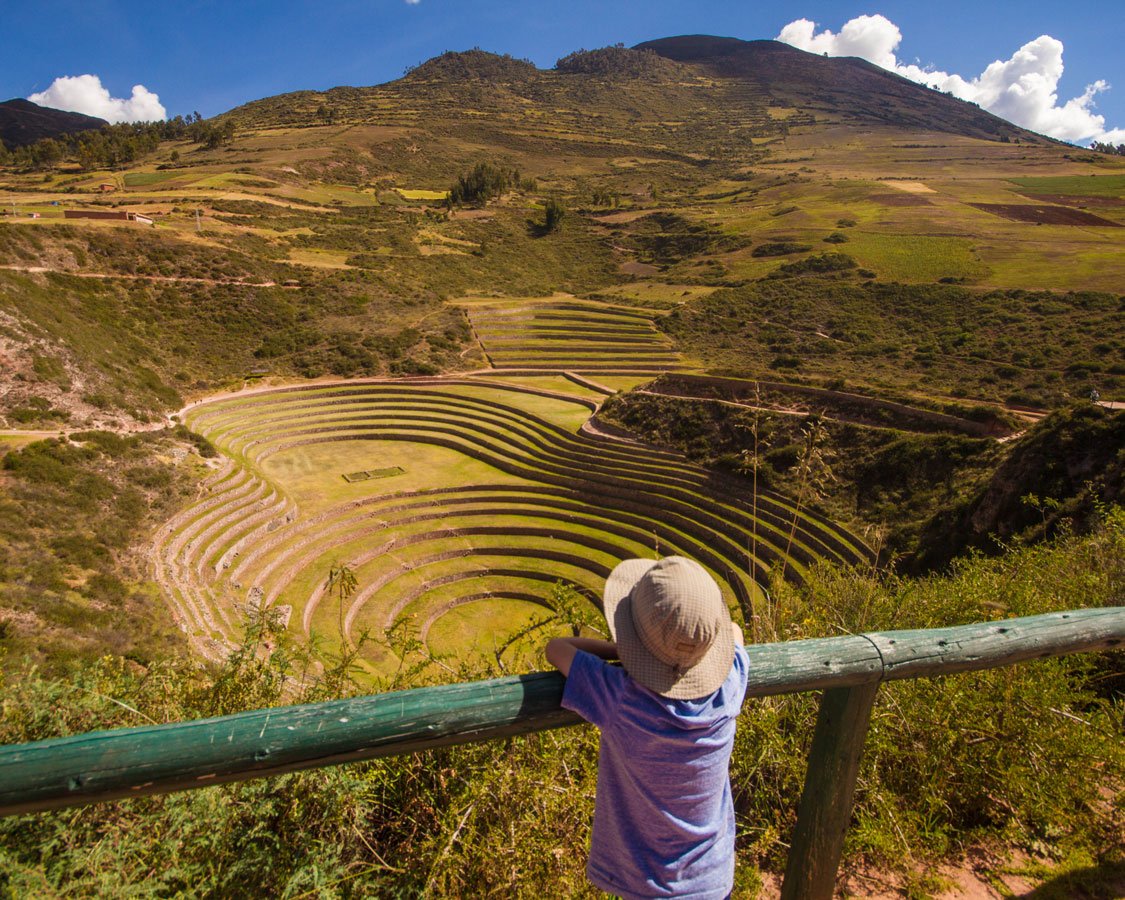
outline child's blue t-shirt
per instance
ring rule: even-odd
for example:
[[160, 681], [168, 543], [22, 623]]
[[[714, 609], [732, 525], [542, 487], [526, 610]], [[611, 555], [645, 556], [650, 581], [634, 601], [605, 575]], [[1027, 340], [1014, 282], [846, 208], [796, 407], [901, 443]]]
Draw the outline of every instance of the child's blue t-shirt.
[[725, 900], [733, 886], [735, 825], [729, 777], [729, 760], [733, 745], [735, 722], [747, 688], [748, 659], [745, 649], [737, 644], [732, 669], [723, 685], [714, 694], [694, 700], [676, 700], [659, 695], [636, 682], [621, 668], [582, 651], [574, 655], [561, 703], [598, 727], [601, 732], [595, 809], [587, 876], [593, 884], [626, 900], [673, 898], [680, 900]]

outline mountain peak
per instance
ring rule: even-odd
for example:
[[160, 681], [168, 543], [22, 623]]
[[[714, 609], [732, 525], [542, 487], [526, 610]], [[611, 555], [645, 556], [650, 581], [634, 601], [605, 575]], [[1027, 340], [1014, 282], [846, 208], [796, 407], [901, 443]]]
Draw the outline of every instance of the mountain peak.
[[643, 42], [634, 46], [633, 50], [649, 50], [669, 59], [681, 62], [700, 62], [723, 57], [739, 51], [751, 43], [776, 43], [765, 41], [749, 42], [738, 38], [696, 34], [669, 37]]
[[847, 124], [889, 125], [914, 130], [938, 131], [985, 139], [1049, 140], [1027, 131], [972, 104], [913, 81], [857, 57], [832, 57], [811, 53], [782, 42], [770, 40], [745, 41], [737, 38], [703, 35], [683, 35], [639, 43], [634, 49], [651, 51], [671, 60], [701, 68], [719, 77], [749, 82], [770, 96], [774, 102], [811, 112], [818, 121]]
[[82, 131], [99, 129], [109, 124], [106, 120], [78, 113], [43, 107], [21, 97], [0, 103], [0, 141], [10, 148], [30, 145], [41, 139]]
[[477, 80], [510, 81], [522, 81], [534, 77], [539, 71], [530, 61], [513, 58], [506, 54], [497, 54], [474, 48], [466, 51], [447, 51], [409, 70], [405, 78], [413, 80], [468, 81]]
[[682, 67], [673, 60], [648, 48], [628, 48], [619, 45], [592, 50], [578, 50], [557, 61], [555, 70], [563, 74], [632, 79], [660, 80], [682, 78]]

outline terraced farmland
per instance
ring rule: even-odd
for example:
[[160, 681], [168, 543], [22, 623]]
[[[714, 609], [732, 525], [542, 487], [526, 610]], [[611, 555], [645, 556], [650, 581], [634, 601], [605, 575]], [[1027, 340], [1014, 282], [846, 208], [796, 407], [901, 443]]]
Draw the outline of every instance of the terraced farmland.
[[[795, 515], [790, 501], [775, 495], [748, 496], [743, 485], [735, 485], [668, 453], [582, 431], [582, 426], [597, 404], [589, 397], [480, 379], [434, 378], [281, 389], [204, 403], [184, 413], [189, 426], [213, 440], [226, 456], [198, 502], [160, 530], [156, 540], [157, 576], [168, 591], [176, 614], [199, 648], [216, 657], [240, 634], [241, 621], [254, 605], [278, 610], [296, 635], [331, 648], [403, 623], [436, 653], [489, 652], [548, 610], [553, 586], [561, 581], [596, 604], [604, 577], [621, 558], [682, 553], [710, 568], [736, 612], [749, 621], [770, 567], [779, 566], [795, 581], [817, 559], [854, 562], [870, 558], [868, 547], [829, 523], [801, 514], [786, 557]], [[336, 563], [351, 567], [359, 586], [343, 604], [327, 588], [327, 574]], [[378, 673], [398, 663], [384, 643], [363, 643], [364, 660]], [[381, 477], [354, 478], [361, 471]]]
[[473, 329], [491, 365], [497, 369], [540, 370], [563, 370], [579, 372], [627, 372], [654, 373], [685, 368], [683, 361], [670, 342], [654, 325], [652, 311], [636, 308], [583, 302], [572, 298], [561, 299], [466, 303]]

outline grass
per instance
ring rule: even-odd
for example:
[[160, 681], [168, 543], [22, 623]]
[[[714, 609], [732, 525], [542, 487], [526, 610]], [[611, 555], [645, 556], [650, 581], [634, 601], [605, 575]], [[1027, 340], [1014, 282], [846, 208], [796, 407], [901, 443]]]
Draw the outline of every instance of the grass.
[[[704, 493], [705, 475], [660, 457], [631, 450], [595, 448], [570, 437], [590, 411], [578, 402], [495, 386], [442, 384], [427, 388], [387, 383], [362, 387], [363, 403], [339, 403], [348, 396], [339, 385], [229, 399], [192, 409], [188, 421], [226, 451], [260, 473], [296, 503], [300, 518], [292, 533], [295, 550], [288, 551], [288, 531], [264, 532], [257, 539], [270, 545], [263, 553], [246, 546], [247, 562], [235, 565], [240, 588], [219, 587], [220, 604], [236, 603], [247, 585], [258, 585], [270, 601], [294, 606], [290, 629], [310, 626], [331, 641], [339, 629], [338, 610], [322, 601], [313, 612], [307, 605], [332, 560], [350, 559], [362, 587], [348, 620], [352, 639], [366, 626], [378, 633], [387, 625], [387, 610], [433, 579], [479, 569], [489, 548], [523, 548], [501, 567], [561, 573], [570, 565], [550, 558], [551, 551], [569, 553], [609, 570], [616, 559], [683, 545], [721, 547], [713, 562], [721, 571], [746, 552], [728, 536], [709, 538], [720, 521], [746, 522], [736, 502]], [[550, 502], [537, 511], [534, 493], [526, 503], [489, 502], [491, 490], [478, 490], [472, 505], [446, 503], [442, 496], [409, 500], [410, 492], [442, 486], [511, 484], [515, 488], [562, 484], [572, 499], [562, 519]], [[707, 510], [706, 526], [647, 523], [652, 514], [631, 505], [624, 525], [611, 513], [622, 501], [650, 491], [667, 491], [675, 508], [690, 517], [693, 502]], [[457, 577], [444, 587], [438, 584], [404, 610], [423, 622], [444, 604], [481, 589]], [[316, 441], [335, 425], [345, 426], [339, 435], [361, 434], [372, 424], [401, 433], [405, 441], [336, 441], [288, 447], [292, 441]], [[793, 574], [804, 571], [806, 560], [821, 552], [815, 527], [803, 521], [794, 545]], [[201, 523], [234, 523], [252, 507], [246, 486], [231, 504], [208, 511]], [[793, 517], [789, 510], [774, 524], [759, 524], [760, 547], [784, 545]], [[404, 470], [391, 484], [345, 481], [341, 473], [394, 466]], [[596, 483], [635, 485], [636, 494], [611, 493], [584, 512], [583, 498], [597, 494]], [[232, 545], [231, 538], [208, 531], [214, 549], [196, 550], [209, 565]], [[447, 561], [421, 562], [444, 550], [459, 552], [471, 548], [478, 554]], [[377, 674], [393, 663], [383, 653], [368, 659]], [[607, 541], [615, 549], [609, 557], [587, 541]], [[384, 578], [392, 579], [372, 598], [363, 592]], [[400, 543], [386, 554], [369, 554], [390, 539]], [[482, 526], [492, 529], [501, 521], [503, 534], [473, 533]], [[433, 445], [433, 440], [454, 440], [450, 448]], [[539, 534], [519, 535], [520, 527], [533, 527]], [[411, 543], [412, 536], [429, 535], [423, 543]], [[393, 511], [407, 501], [415, 510]], [[435, 437], [426, 428], [448, 431]], [[485, 454], [479, 462], [465, 454]], [[365, 500], [387, 495], [375, 505]]]
[[[460, 354], [469, 332], [459, 311], [439, 308], [435, 298], [390, 296], [366, 277], [351, 278], [330, 272], [298, 283], [300, 288], [251, 288], [227, 282], [234, 280], [289, 282], [295, 273], [280, 263], [239, 253], [219, 254], [207, 248], [121, 228], [91, 232], [61, 225], [41, 236], [0, 227], [0, 256], [17, 261], [47, 252], [68, 255], [81, 265], [96, 260], [123, 279], [94, 279], [55, 274], [43, 278], [0, 272], [7, 296], [18, 310], [22, 339], [41, 334], [47, 343], [35, 353], [60, 359], [84, 373], [84, 394], [101, 398], [99, 408], [151, 413], [181, 406], [183, 393], [224, 386], [262, 368], [273, 374], [314, 376], [336, 370], [340, 375], [379, 374], [395, 369], [432, 371], [473, 362]], [[406, 324], [424, 319], [429, 323], [416, 330]], [[128, 247], [136, 256], [117, 256]]]
[[564, 368], [580, 371], [594, 364], [658, 368], [665, 364], [677, 365], [679, 359], [673, 348], [653, 326], [650, 310], [605, 307], [556, 296], [545, 300], [525, 300], [515, 303], [486, 305], [476, 301], [467, 307], [470, 320], [493, 365], [499, 368], [529, 366]]
[[[427, 644], [431, 652], [438, 656], [459, 657], [469, 654], [478, 657], [484, 657], [502, 647], [506, 641], [543, 617], [543, 608], [530, 603], [511, 600], [480, 600], [453, 609], [436, 620], [429, 633]], [[542, 592], [542, 583], [531, 582], [530, 586]]]
[[829, 278], [780, 279], [715, 293], [702, 301], [674, 310], [660, 322], [686, 355], [716, 368], [724, 367], [767, 380], [816, 379], [821, 385], [837, 378], [878, 396], [962, 397], [977, 400], [1029, 402], [1049, 407], [1088, 395], [1093, 384], [1104, 384], [1107, 398], [1120, 387], [1122, 333], [1117, 312], [1121, 299], [1111, 294], [976, 290], [953, 285], [908, 285]]
[[263, 473], [283, 485], [286, 492], [310, 515], [337, 504], [388, 490], [388, 485], [374, 486], [365, 482], [346, 483], [338, 476], [342, 471], [355, 469], [357, 463], [368, 468], [399, 466], [404, 469], [404, 475], [395, 479], [393, 491], [421, 490], [445, 484], [501, 483], [518, 480], [482, 463], [443, 447], [397, 442], [364, 441], [307, 445], [285, 450], [271, 456], [262, 465]]
[[158, 184], [181, 177], [177, 172], [128, 172], [123, 177], [123, 181], [126, 187], [140, 187]]
[[[70, 422], [148, 419], [265, 369], [278, 379], [445, 372], [482, 366], [464, 317], [583, 300], [550, 323], [575, 332], [599, 323], [636, 328], [614, 305], [641, 306], [692, 363], [748, 375], [848, 387], [931, 406], [963, 399], [1059, 405], [1097, 385], [1108, 399], [1125, 388], [1119, 295], [1125, 272], [1121, 230], [1020, 226], [966, 205], [1011, 200], [1012, 188], [1110, 201], [1121, 193], [1123, 162], [1076, 158], [1072, 148], [837, 124], [831, 110], [812, 120], [747, 89], [672, 63], [644, 78], [585, 80], [575, 72], [530, 73], [516, 61], [473, 54], [451, 56], [393, 86], [300, 92], [238, 109], [235, 144], [214, 152], [177, 144], [186, 168], [152, 173], [168, 146], [124, 172], [129, 195], [96, 195], [97, 174], [0, 171], [0, 187], [19, 204], [143, 204], [162, 224], [143, 233], [98, 223], [0, 226], [0, 264], [65, 266], [114, 279], [0, 274], [15, 390], [5, 414], [66, 394], [80, 402]], [[104, 894], [218, 896], [325, 893], [384, 896], [590, 895], [581, 880], [596, 742], [579, 731], [151, 801], [6, 823], [0, 891]], [[1045, 730], [1042, 709], [1067, 710], [1098, 725], [1120, 721], [1119, 703], [1088, 692], [1111, 674], [1046, 663], [1023, 670], [886, 688], [875, 721], [849, 855], [878, 860], [930, 859], [977, 837], [1092, 848], [1108, 846], [1105, 821], [1068, 772], [1120, 773], [1120, 744], [1061, 716]], [[177, 634], [119, 546], [172, 512], [157, 501], [127, 535], [117, 501], [130, 474], [104, 461], [73, 466], [114, 486], [98, 511], [81, 508], [91, 491], [58, 494], [6, 471], [8, 559], [0, 568], [4, 607], [41, 617], [0, 644], [84, 663], [103, 648], [138, 652], [145, 674], [109, 662], [75, 673], [77, 689], [29, 676], [0, 684], [4, 740], [46, 735], [55, 722], [77, 731], [136, 719], [94, 695], [120, 697], [158, 720], [280, 702], [278, 671], [303, 652], [300, 608], [277, 656], [244, 655], [207, 676], [153, 659], [150, 631]], [[741, 541], [698, 524], [709, 516], [750, 528], [742, 495], [706, 495], [707, 473], [656, 456], [578, 445], [544, 432], [535, 415], [573, 433], [589, 413], [584, 405], [496, 388], [448, 388], [473, 402], [491, 398], [524, 411], [523, 422], [480, 409], [425, 406], [467, 452], [482, 446], [473, 422], [501, 431], [487, 463], [429, 442], [351, 441], [291, 447], [253, 462], [274, 443], [246, 449], [252, 432], [281, 429], [292, 411], [239, 399], [198, 410], [190, 421], [300, 504], [298, 521], [262, 531], [215, 581], [190, 586], [231, 614], [260, 572], [268, 590], [286, 580], [296, 552], [285, 540], [319, 511], [328, 527], [347, 520], [345, 505], [380, 493], [492, 482], [544, 488], [509, 513], [555, 498], [538, 478], [567, 477], [567, 499], [606, 514], [623, 500], [597, 478], [631, 472], [632, 500], [673, 484], [685, 499], [649, 519], [661, 547], [690, 539], [719, 558], [742, 559]], [[1105, 535], [964, 565], [952, 580], [867, 582], [795, 566], [807, 589], [771, 581], [768, 632], [811, 637], [864, 627], [921, 625], [982, 618], [998, 598], [1014, 613], [1116, 597], [1120, 526]], [[795, 802], [813, 706], [803, 697], [748, 705], [736, 757], [741, 892], [750, 892], [759, 865], [778, 868]], [[845, 428], [833, 437], [867, 491], [849, 499], [865, 515], [909, 519], [935, 499], [910, 489], [921, 478], [941, 495], [949, 467], [970, 453], [960, 443], [898, 436], [881, 443]], [[434, 622], [430, 649], [466, 679], [486, 675], [490, 640], [527, 621], [523, 601], [485, 601], [453, 609]], [[439, 184], [481, 162], [517, 169], [537, 185], [452, 217], [418, 207], [441, 197], [392, 186]], [[769, 241], [845, 251], [874, 274], [757, 281], [782, 263], [751, 255]], [[227, 522], [188, 553], [189, 570], [233, 549], [254, 510], [233, 505], [183, 514], [171, 541]], [[335, 552], [362, 553], [372, 543], [342, 530], [309, 546], [315, 562], [293, 576], [283, 599], [303, 604]], [[377, 650], [419, 682], [436, 677], [436, 666], [408, 638]], [[728, 448], [700, 418], [666, 416], [689, 451]], [[315, 653], [339, 689], [333, 604], [323, 600], [315, 622], [327, 641]], [[499, 377], [591, 400], [598, 395], [558, 377], [507, 374]], [[411, 607], [421, 618], [472, 589], [468, 581], [444, 586]], [[561, 232], [542, 236], [538, 208], [553, 196], [570, 209]], [[359, 674], [365, 690], [413, 683], [388, 667]], [[781, 479], [793, 437], [776, 422], [770, 462]], [[395, 465], [403, 476], [348, 485], [341, 474]], [[489, 502], [484, 490], [475, 504], [433, 506], [463, 524]], [[833, 529], [808, 519], [795, 542], [806, 550]], [[482, 337], [535, 334], [517, 324], [480, 322]], [[883, 179], [928, 184], [922, 207]], [[580, 577], [566, 564], [520, 557], [519, 566]], [[628, 390], [643, 376], [589, 374], [593, 381]], [[784, 542], [792, 504], [777, 499], [774, 533]], [[456, 574], [452, 560], [394, 583], [418, 586], [428, 573]], [[298, 282], [294, 289], [246, 289], [237, 280]], [[472, 535], [435, 541], [428, 549], [487, 544]], [[951, 493], [965, 492], [984, 470], [955, 475]], [[654, 265], [637, 276], [620, 268], [642, 256]], [[537, 632], [521, 665], [539, 668]], [[330, 106], [337, 123], [317, 126], [319, 105]], [[336, 421], [329, 406], [300, 427]], [[222, 284], [147, 281], [202, 276]], [[221, 622], [216, 634], [234, 642], [238, 628]], [[837, 230], [849, 239], [837, 249], [823, 241]], [[614, 195], [616, 216], [592, 198]], [[964, 278], [980, 289], [928, 282]], [[121, 607], [112, 580], [129, 586]], [[49, 867], [39, 848], [59, 848]]]
[[[177, 794], [4, 819], [0, 880], [18, 892], [73, 893], [79, 880], [106, 897], [180, 895], [200, 898], [307, 891], [328, 883], [350, 896], [537, 897], [560, 894], [594, 898], [582, 875], [596, 782], [596, 731], [576, 728]], [[1020, 845], [1066, 865], [1008, 865], [1042, 886], [1043, 897], [1075, 888], [1100, 897], [1120, 874], [1119, 809], [1099, 800], [1099, 787], [1125, 779], [1125, 758], [1117, 733], [1121, 702], [1105, 692], [1121, 675], [1111, 655], [1087, 654], [960, 675], [887, 684], [881, 689], [861, 763], [856, 806], [845, 849], [845, 865], [884, 866], [894, 871], [930, 869], [963, 846]], [[817, 571], [806, 590], [778, 590], [771, 628], [796, 639], [848, 631], [940, 626], [991, 618], [997, 601], [1013, 616], [1114, 601], [1120, 584], [1125, 522], [1111, 511], [1095, 534], [1013, 552], [1001, 560], [973, 559], [944, 578], [874, 580], [855, 572]], [[143, 673], [119, 660], [103, 659], [59, 681], [28, 671], [0, 682], [0, 740], [9, 743], [144, 721], [172, 721], [291, 702], [310, 702], [356, 691], [345, 672], [328, 667], [320, 680], [297, 679], [299, 696], [281, 694], [286, 675], [310, 671], [284, 635], [251, 630], [246, 650], [208, 675], [174, 662], [150, 664]], [[778, 874], [784, 866], [816, 705], [806, 694], [746, 703], [741, 715], [731, 766], [737, 828], [735, 897], [753, 897], [764, 872]], [[498, 674], [487, 640], [475, 665], [451, 651], [435, 658], [411, 640], [395, 640], [404, 662], [382, 685], [400, 687]], [[509, 672], [541, 668], [545, 630], [505, 654]], [[434, 642], [447, 649], [459, 640], [457, 615], [435, 626]], [[280, 645], [272, 655], [257, 652], [266, 636]], [[485, 603], [478, 612], [489, 623], [499, 617]], [[276, 822], [263, 843], [261, 821]], [[1074, 780], [1076, 769], [1099, 776]], [[40, 848], [57, 847], [48, 863]]]
[[[189, 497], [201, 463], [190, 444], [168, 431], [125, 437], [105, 432], [72, 432], [70, 442], [49, 439], [4, 441], [4, 478], [0, 488], [0, 549], [6, 562], [0, 570], [0, 622], [4, 622], [3, 650], [14, 660], [24, 655], [49, 667], [81, 666], [109, 651], [145, 660], [182, 649], [182, 643], [155, 585], [149, 583], [136, 537], [151, 530]], [[182, 454], [183, 463], [174, 464], [172, 453]]]
[[1035, 193], [1077, 196], [1089, 196], [1115, 198], [1121, 200], [1125, 190], [1125, 175], [1098, 175], [1092, 177], [1088, 175], [1052, 176], [1040, 177], [1014, 177], [1007, 180], [1028, 191]]
[[395, 188], [396, 192], [400, 194], [404, 199], [411, 200], [442, 200], [450, 193], [446, 190], [444, 191], [421, 189], [413, 189]]
[[[538, 375], [528, 374], [499, 373], [495, 375], [487, 375], [488, 378], [530, 388], [546, 390], [583, 398], [595, 400], [602, 396], [601, 392], [585, 387], [561, 375], [549, 374]], [[576, 416], [582, 414], [575, 412]]]
[[867, 233], [859, 228], [848, 231], [849, 241], [844, 251], [856, 258], [861, 267], [875, 270], [881, 279], [896, 281], [938, 282], [943, 278], [953, 278], [970, 282], [975, 282], [987, 276], [991, 270], [981, 260], [976, 251], [976, 242], [969, 238], [940, 238], [929, 236]]

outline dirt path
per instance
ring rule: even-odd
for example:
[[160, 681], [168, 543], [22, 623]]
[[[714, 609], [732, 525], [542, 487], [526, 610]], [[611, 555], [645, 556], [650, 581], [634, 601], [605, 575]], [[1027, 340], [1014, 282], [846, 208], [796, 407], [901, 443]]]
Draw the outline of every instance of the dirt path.
[[[41, 266], [0, 265], [0, 269], [35, 274], [54, 272], [82, 278], [102, 279], [121, 278], [159, 282], [179, 282], [215, 285], [236, 285], [256, 287], [277, 287], [277, 283], [272, 281], [258, 282], [239, 280], [224, 280], [184, 276], [171, 276], [143, 275], [123, 273], [108, 273], [80, 272]], [[294, 284], [280, 285], [288, 289], [300, 289], [300, 285]]]
[[[762, 406], [716, 398], [702, 397], [639, 389], [633, 393], [668, 398], [713, 403], [754, 411], [775, 413], [796, 416], [809, 416], [809, 410], [771, 406]], [[834, 417], [824, 416], [830, 419]]]

